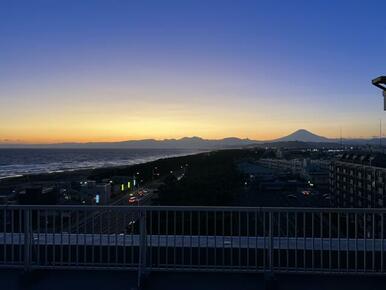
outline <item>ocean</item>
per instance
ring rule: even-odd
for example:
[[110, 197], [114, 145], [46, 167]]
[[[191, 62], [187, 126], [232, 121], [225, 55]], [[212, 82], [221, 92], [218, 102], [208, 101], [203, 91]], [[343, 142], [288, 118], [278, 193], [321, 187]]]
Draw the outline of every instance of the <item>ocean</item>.
[[70, 171], [81, 169], [89, 169], [118, 166], [129, 165], [147, 162], [166, 157], [173, 157], [193, 154], [199, 152], [198, 150], [176, 149], [0, 149], [0, 179], [31, 174], [48, 173]]

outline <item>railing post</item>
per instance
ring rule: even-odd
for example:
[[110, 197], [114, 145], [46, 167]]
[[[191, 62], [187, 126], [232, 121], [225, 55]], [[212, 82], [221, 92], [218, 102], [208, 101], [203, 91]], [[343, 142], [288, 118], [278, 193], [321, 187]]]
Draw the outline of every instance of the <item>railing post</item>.
[[31, 267], [31, 260], [32, 250], [31, 243], [32, 235], [31, 214], [31, 209], [28, 208], [24, 210], [24, 270], [25, 272], [29, 272]]
[[138, 274], [138, 278], [137, 285], [139, 289], [143, 286], [146, 268], [146, 254], [147, 246], [146, 225], [146, 212], [144, 209], [140, 209], [139, 214], [139, 253]]
[[277, 289], [277, 282], [274, 276], [273, 269], [273, 218], [273, 213], [270, 209], [269, 214], [269, 232], [268, 253], [268, 263], [269, 271], [265, 272], [264, 276], [265, 284], [264, 289], [268, 290]]

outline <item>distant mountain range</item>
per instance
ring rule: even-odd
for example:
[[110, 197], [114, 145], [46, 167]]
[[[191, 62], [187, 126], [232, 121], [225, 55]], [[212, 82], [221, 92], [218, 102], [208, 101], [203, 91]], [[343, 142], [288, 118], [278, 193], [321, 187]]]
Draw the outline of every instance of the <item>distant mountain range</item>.
[[[100, 142], [78, 143], [37, 144], [12, 144], [0, 143], [0, 148], [55, 148], [84, 149], [88, 148], [101, 149], [105, 148], [114, 149], [199, 149], [214, 149], [237, 148], [249, 146], [268, 144], [282, 144], [290, 142], [317, 143], [333, 143], [337, 144], [341, 142], [347, 145], [379, 145], [379, 138], [361, 139], [344, 139], [328, 138], [317, 135], [304, 129], [300, 129], [287, 136], [278, 139], [262, 141], [258, 140], [243, 139], [234, 137], [213, 140], [200, 138], [201, 137], [186, 137], [179, 139], [171, 139], [157, 140], [153, 139], [135, 140], [116, 142]], [[384, 139], [382, 143], [386, 145], [386, 139]]]

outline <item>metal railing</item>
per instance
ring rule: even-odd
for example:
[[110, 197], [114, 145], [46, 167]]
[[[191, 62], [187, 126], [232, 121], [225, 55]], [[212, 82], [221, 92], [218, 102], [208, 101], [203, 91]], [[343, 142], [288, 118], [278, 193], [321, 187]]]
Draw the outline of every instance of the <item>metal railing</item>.
[[58, 269], [66, 268], [83, 269], [125, 269], [138, 270], [140, 276], [147, 271], [218, 271], [241, 272], [291, 272], [384, 274], [385, 245], [385, 209], [331, 209], [309, 208], [259, 208], [225, 207], [89, 206], [0, 206], [0, 267], [18, 267], [26, 270], [43, 268]]

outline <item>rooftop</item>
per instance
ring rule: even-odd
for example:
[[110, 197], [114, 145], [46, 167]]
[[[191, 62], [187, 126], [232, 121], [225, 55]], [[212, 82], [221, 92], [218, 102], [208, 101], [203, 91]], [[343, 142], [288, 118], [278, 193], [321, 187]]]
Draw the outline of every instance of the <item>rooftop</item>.
[[[82, 289], [105, 290], [125, 290], [136, 289], [136, 272], [116, 271], [45, 271], [33, 272], [28, 276], [24, 276], [21, 271], [11, 270], [0, 270], [0, 282], [2, 289], [13, 290], [20, 289], [43, 290]], [[178, 290], [182, 289], [187, 290], [199, 289], [224, 290], [232, 290], [236, 289], [250, 290], [269, 289], [264, 281], [264, 277], [262, 274], [210, 273], [183, 273], [157, 272], [151, 274], [144, 288], [149, 290], [158, 289]], [[333, 275], [328, 276], [307, 274], [303, 275], [279, 274], [275, 276], [276, 282], [277, 287], [272, 289], [288, 290], [290, 289], [305, 290], [314, 289], [312, 290], [339, 289], [362, 290], [364, 284], [368, 290], [379, 289], [383, 289], [386, 282], [386, 278], [381, 276], [370, 277], [346, 275], [339, 276]]]
[[366, 165], [379, 167], [384, 168], [386, 168], [386, 154], [378, 153], [358, 152], [354, 152], [352, 153], [347, 153], [343, 154], [339, 161]]

